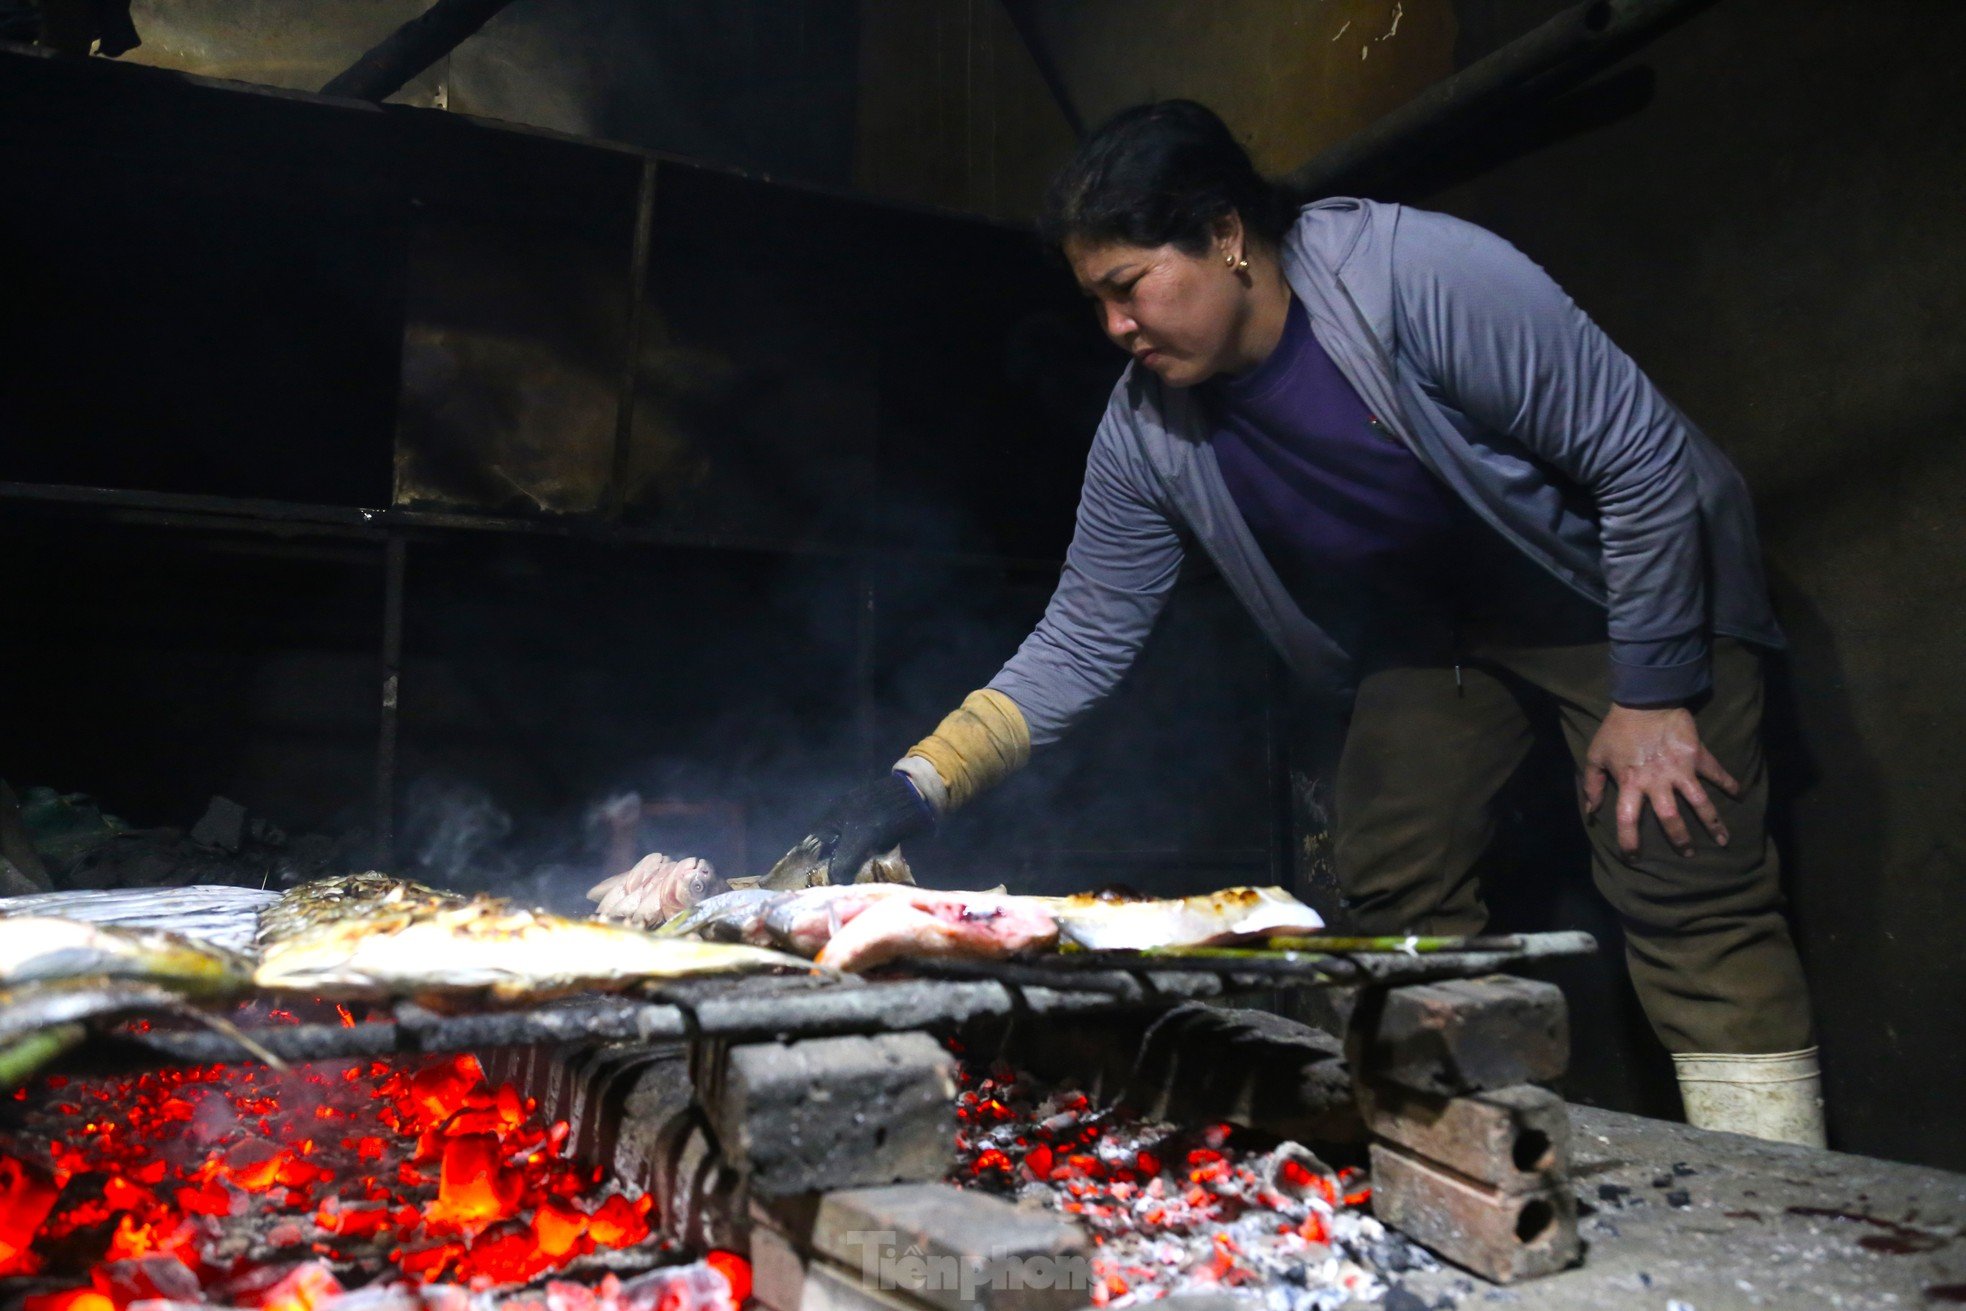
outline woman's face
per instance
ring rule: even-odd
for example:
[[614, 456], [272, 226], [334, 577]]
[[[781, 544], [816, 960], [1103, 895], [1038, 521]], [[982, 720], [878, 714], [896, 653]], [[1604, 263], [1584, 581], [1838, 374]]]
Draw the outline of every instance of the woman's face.
[[1234, 253], [1219, 239], [1200, 255], [1191, 255], [1175, 246], [1144, 247], [1121, 243], [1096, 243], [1069, 237], [1063, 248], [1081, 290], [1095, 302], [1105, 335], [1171, 386], [1190, 387], [1231, 368], [1239, 338], [1248, 317], [1248, 283], [1231, 268]]

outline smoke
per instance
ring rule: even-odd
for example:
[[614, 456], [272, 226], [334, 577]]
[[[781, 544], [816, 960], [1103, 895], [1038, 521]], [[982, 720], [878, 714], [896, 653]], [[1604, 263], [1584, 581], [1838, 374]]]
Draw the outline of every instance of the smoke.
[[497, 804], [483, 787], [467, 780], [431, 774], [414, 780], [405, 792], [403, 814], [403, 838], [411, 860], [421, 873], [433, 875], [451, 884], [503, 859], [495, 849], [511, 835], [515, 824], [511, 816]]

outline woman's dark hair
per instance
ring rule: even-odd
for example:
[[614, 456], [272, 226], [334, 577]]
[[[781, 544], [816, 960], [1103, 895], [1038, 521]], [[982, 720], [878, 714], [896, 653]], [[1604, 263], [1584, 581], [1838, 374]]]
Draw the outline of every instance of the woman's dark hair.
[[1273, 247], [1279, 245], [1296, 218], [1296, 207], [1280, 189], [1262, 177], [1223, 121], [1207, 107], [1189, 100], [1167, 100], [1123, 110], [1087, 138], [1049, 186], [1039, 224], [1042, 237], [1056, 247], [1070, 238], [1150, 247], [1171, 244], [1194, 256], [1203, 253], [1211, 241], [1210, 224], [1233, 211], [1239, 214], [1247, 232]]

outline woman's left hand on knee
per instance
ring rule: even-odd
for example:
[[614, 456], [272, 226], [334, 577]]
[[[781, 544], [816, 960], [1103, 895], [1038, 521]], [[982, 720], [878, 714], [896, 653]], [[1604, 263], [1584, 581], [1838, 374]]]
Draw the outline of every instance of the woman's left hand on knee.
[[1731, 797], [1739, 795], [1739, 785], [1700, 741], [1693, 715], [1684, 708], [1642, 709], [1614, 705], [1602, 722], [1587, 751], [1583, 774], [1585, 814], [1594, 816], [1602, 804], [1607, 780], [1617, 784], [1616, 824], [1619, 847], [1630, 857], [1640, 852], [1639, 826], [1644, 807], [1649, 803], [1669, 841], [1684, 857], [1694, 854], [1693, 838], [1681, 809], [1681, 798], [1721, 847], [1728, 843], [1728, 833], [1701, 779], [1711, 782]]

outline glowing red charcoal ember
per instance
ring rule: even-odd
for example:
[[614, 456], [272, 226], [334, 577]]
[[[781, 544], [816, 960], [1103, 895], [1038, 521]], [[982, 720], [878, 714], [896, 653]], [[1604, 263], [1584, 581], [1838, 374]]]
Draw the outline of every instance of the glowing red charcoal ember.
[[474, 1242], [460, 1258], [457, 1276], [473, 1283], [516, 1284], [529, 1282], [555, 1265], [554, 1259], [541, 1251], [525, 1231], [505, 1231], [482, 1237]]
[[488, 1134], [471, 1134], [448, 1139], [444, 1149], [437, 1200], [426, 1213], [427, 1222], [434, 1229], [452, 1228], [470, 1234], [515, 1214], [524, 1180], [504, 1167], [497, 1138]]
[[574, 1254], [587, 1233], [588, 1216], [559, 1198], [548, 1198], [536, 1208], [532, 1223], [533, 1243], [546, 1255], [557, 1258]]
[[704, 1258], [707, 1265], [723, 1274], [730, 1287], [730, 1298], [732, 1303], [740, 1306], [750, 1298], [752, 1289], [752, 1272], [750, 1262], [738, 1253], [722, 1250], [713, 1250]]
[[187, 1262], [195, 1262], [198, 1233], [187, 1219], [170, 1208], [160, 1205], [154, 1208], [154, 1219], [140, 1220], [130, 1213], [121, 1214], [104, 1255], [105, 1262], [138, 1258], [155, 1253], [182, 1255]]
[[[232, 1257], [200, 1257], [252, 1226], [261, 1251], [315, 1253], [327, 1261], [376, 1261], [395, 1240], [382, 1280], [467, 1281], [477, 1288], [533, 1281], [601, 1247], [627, 1248], [650, 1239], [652, 1198], [629, 1200], [602, 1188], [600, 1169], [565, 1160], [568, 1126], [538, 1120], [536, 1104], [509, 1086], [489, 1087], [476, 1060], [460, 1056], [397, 1069], [383, 1062], [276, 1073], [259, 1067], [178, 1067], [124, 1080], [80, 1080], [58, 1098], [29, 1096], [27, 1116], [54, 1163], [27, 1185], [19, 1162], [0, 1169], [0, 1242], [13, 1235], [11, 1274], [36, 1273], [46, 1251], [104, 1250], [85, 1293], [105, 1294], [111, 1305], [78, 1311], [125, 1311], [126, 1303], [150, 1299], [288, 1311], [311, 1311], [319, 1289], [297, 1286], [270, 1303], [262, 1293], [292, 1270], [275, 1264], [243, 1284]], [[169, 1268], [183, 1285], [168, 1291], [133, 1282], [142, 1272]], [[464, 1288], [439, 1283], [427, 1311], [443, 1311]], [[720, 1291], [714, 1304], [689, 1295], [693, 1311], [732, 1311]], [[654, 1288], [634, 1311], [658, 1311]], [[263, 1133], [240, 1142], [239, 1130], [263, 1125]], [[417, 1147], [426, 1152], [427, 1167], [409, 1159]], [[591, 1311], [622, 1311], [601, 1302]]]
[[395, 1225], [389, 1208], [381, 1207], [342, 1209], [337, 1198], [331, 1198], [316, 1211], [314, 1218], [315, 1224], [324, 1231], [349, 1239], [371, 1238]]
[[484, 1072], [476, 1057], [466, 1054], [455, 1057], [418, 1072], [409, 1079], [408, 1100], [422, 1118], [422, 1126], [438, 1125], [464, 1107], [471, 1093], [484, 1084]]
[[646, 1194], [632, 1203], [618, 1193], [608, 1197], [589, 1217], [588, 1233], [598, 1245], [611, 1248], [620, 1248], [632, 1246], [645, 1240], [650, 1232], [648, 1216], [653, 1206], [653, 1198]]
[[461, 1243], [445, 1242], [429, 1247], [411, 1251], [398, 1249], [390, 1253], [390, 1259], [407, 1275], [427, 1283], [441, 1279], [464, 1254], [465, 1249]]
[[1300, 1161], [1287, 1158], [1278, 1169], [1279, 1178], [1285, 1183], [1300, 1190], [1310, 1188], [1318, 1176]]
[[10, 1156], [0, 1156], [0, 1275], [33, 1273], [38, 1266], [30, 1247], [36, 1234], [57, 1199], [58, 1187], [44, 1173]]
[[972, 1171], [979, 1175], [989, 1172], [1007, 1172], [1013, 1167], [1009, 1157], [1001, 1150], [992, 1147], [978, 1155], [972, 1164]]
[[106, 1295], [91, 1288], [80, 1288], [54, 1293], [27, 1297], [23, 1303], [23, 1311], [116, 1311], [114, 1304]]
[[1023, 1163], [1035, 1179], [1044, 1180], [1051, 1178], [1054, 1165], [1054, 1153], [1050, 1147], [1042, 1143], [1033, 1147], [1027, 1152]]
[[343, 1287], [330, 1270], [320, 1263], [307, 1263], [296, 1268], [263, 1294], [257, 1305], [264, 1311], [311, 1311], [343, 1293]]
[[237, 1213], [241, 1208], [236, 1195], [217, 1183], [208, 1181], [188, 1184], [177, 1189], [174, 1195], [177, 1207], [190, 1214], [223, 1217]]

